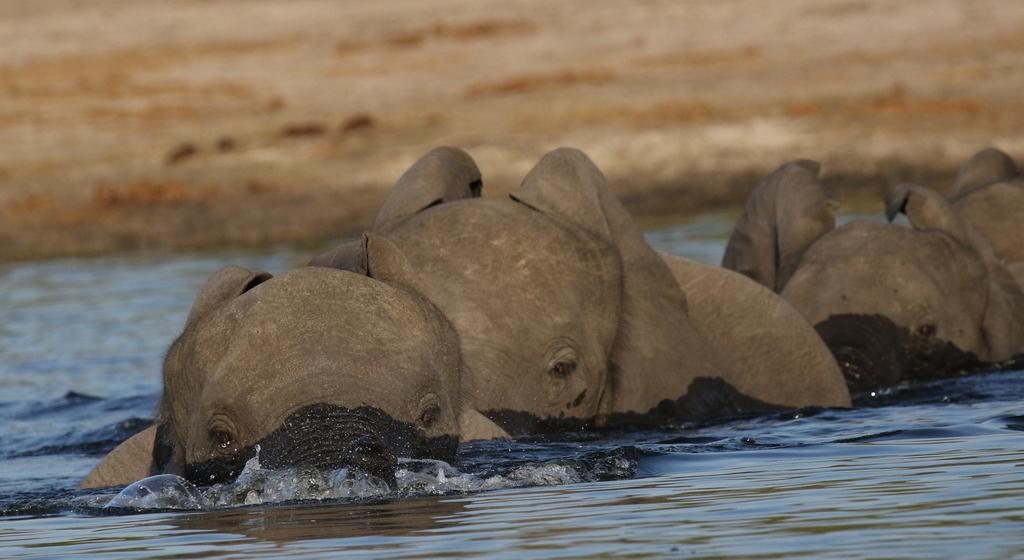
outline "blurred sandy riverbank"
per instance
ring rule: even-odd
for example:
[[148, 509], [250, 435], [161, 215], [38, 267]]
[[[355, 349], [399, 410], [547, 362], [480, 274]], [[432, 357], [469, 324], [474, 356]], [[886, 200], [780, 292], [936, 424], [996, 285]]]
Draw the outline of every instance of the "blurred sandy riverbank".
[[99, 253], [149, 247], [180, 247], [318, 240], [356, 233], [366, 226], [396, 177], [430, 146], [460, 145], [476, 158], [484, 173], [485, 197], [512, 189], [543, 153], [562, 144], [582, 148], [602, 167], [627, 205], [644, 219], [738, 204], [757, 177], [788, 158], [807, 157], [824, 161], [826, 182], [849, 203], [862, 203], [895, 181], [914, 180], [944, 190], [961, 160], [988, 144], [1024, 158], [1024, 4], [980, 1], [834, 1], [614, 2], [610, 1], [500, 2], [176, 0], [132, 3], [0, 0], [0, 236], [0, 260]]

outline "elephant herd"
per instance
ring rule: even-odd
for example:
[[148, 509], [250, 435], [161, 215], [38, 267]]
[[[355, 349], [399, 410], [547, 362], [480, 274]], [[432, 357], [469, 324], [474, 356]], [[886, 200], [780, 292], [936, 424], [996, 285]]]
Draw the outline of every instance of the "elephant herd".
[[81, 482], [83, 487], [123, 485], [156, 473], [176, 473], [199, 485], [231, 480], [254, 455], [263, 467], [358, 468], [392, 481], [399, 456], [454, 460], [460, 441], [620, 426], [654, 425], [805, 406], [848, 407], [857, 393], [910, 380], [1004, 367], [1024, 351], [1024, 221], [1024, 178], [1013, 160], [995, 148], [981, 151], [964, 164], [948, 197], [915, 185], [899, 185], [884, 200], [888, 220], [904, 214], [910, 226], [861, 220], [837, 228], [815, 161], [799, 160], [782, 165], [755, 185], [730, 238], [721, 268], [652, 250], [593, 162], [579, 150], [563, 148], [546, 154], [507, 198], [481, 198], [482, 174], [468, 154], [456, 148], [436, 148], [420, 159], [399, 179], [368, 232], [278, 277], [233, 266], [215, 272], [201, 289], [163, 364], [163, 393], [154, 425], [118, 446]]

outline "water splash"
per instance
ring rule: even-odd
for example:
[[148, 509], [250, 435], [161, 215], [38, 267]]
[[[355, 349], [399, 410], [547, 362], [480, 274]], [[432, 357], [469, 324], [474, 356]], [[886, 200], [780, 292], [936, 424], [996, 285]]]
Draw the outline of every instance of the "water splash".
[[157, 509], [206, 509], [209, 504], [207, 500], [197, 488], [185, 479], [175, 475], [164, 474], [146, 478], [128, 486], [106, 504], [106, 508]]
[[[294, 468], [275, 470], [262, 468], [258, 454], [248, 461], [239, 476], [233, 481], [199, 488], [177, 475], [159, 475], [146, 478], [129, 485], [103, 505], [103, 509], [153, 510], [210, 510], [244, 506], [297, 501], [343, 501], [465, 493], [515, 487], [560, 485], [634, 476], [637, 460], [635, 449], [621, 448], [608, 452], [590, 453], [576, 459], [524, 464], [513, 467], [503, 473], [481, 473], [463, 472], [444, 461], [400, 459], [394, 489], [380, 478], [347, 468], [330, 471]], [[89, 505], [97, 506], [99, 499]]]

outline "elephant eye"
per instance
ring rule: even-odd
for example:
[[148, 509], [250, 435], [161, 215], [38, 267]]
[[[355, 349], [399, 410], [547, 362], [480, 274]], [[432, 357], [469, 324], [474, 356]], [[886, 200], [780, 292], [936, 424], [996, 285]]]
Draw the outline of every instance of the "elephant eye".
[[209, 432], [210, 440], [214, 443], [218, 450], [225, 451], [232, 447], [233, 443], [234, 443], [233, 438], [229, 433], [223, 430], [214, 429]]
[[573, 373], [576, 369], [576, 362], [571, 360], [564, 360], [556, 363], [550, 368], [549, 372], [553, 375], [560, 377], [566, 377]]
[[423, 427], [431, 427], [436, 421], [440, 414], [440, 407], [433, 406], [424, 410], [420, 415], [419, 422]]

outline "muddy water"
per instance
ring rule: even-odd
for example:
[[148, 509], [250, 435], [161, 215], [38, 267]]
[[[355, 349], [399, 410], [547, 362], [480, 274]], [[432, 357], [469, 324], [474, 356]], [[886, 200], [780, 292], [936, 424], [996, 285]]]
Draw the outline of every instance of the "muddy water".
[[[269, 472], [252, 463], [238, 482], [216, 488], [188, 489], [173, 481], [150, 483], [150, 487], [80, 492], [74, 486], [105, 451], [150, 421], [159, 391], [159, 366], [163, 351], [180, 328], [195, 291], [210, 272], [228, 262], [279, 273], [303, 261], [307, 252], [283, 248], [262, 252], [156, 255], [14, 264], [0, 270], [0, 557], [92, 555], [105, 557], [256, 556], [479, 557], [704, 556], [977, 557], [1000, 558], [1024, 555], [1024, 372], [993, 374], [896, 389], [865, 398], [856, 410], [810, 410], [740, 419], [712, 425], [541, 442], [481, 443], [464, 446], [458, 465], [403, 462], [396, 488], [386, 488], [355, 473]], [[720, 258], [729, 221], [707, 215], [678, 227], [650, 232], [649, 240], [660, 248], [713, 263]]]

